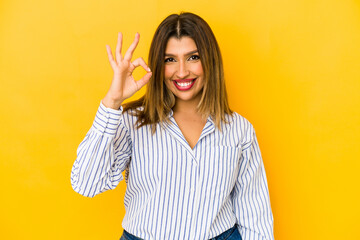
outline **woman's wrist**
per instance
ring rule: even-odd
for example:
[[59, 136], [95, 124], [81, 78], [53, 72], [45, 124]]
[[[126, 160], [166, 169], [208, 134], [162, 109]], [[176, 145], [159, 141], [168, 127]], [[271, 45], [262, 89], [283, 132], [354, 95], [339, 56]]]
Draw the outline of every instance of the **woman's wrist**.
[[111, 96], [107, 95], [106, 95], [102, 101], [102, 102], [105, 107], [117, 110], [119, 110], [119, 108], [120, 108], [123, 101], [124, 100], [118, 99], [113, 99]]

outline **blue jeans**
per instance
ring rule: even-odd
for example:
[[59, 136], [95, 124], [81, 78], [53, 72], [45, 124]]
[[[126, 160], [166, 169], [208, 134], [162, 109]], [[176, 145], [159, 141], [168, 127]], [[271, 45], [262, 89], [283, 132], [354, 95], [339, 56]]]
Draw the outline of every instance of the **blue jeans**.
[[[237, 228], [237, 227], [236, 223], [233, 227], [219, 235], [215, 237], [210, 239], [211, 240], [242, 240], [241, 236]], [[131, 234], [124, 230], [123, 233], [123, 234], [120, 239], [121, 240], [143, 240]]]

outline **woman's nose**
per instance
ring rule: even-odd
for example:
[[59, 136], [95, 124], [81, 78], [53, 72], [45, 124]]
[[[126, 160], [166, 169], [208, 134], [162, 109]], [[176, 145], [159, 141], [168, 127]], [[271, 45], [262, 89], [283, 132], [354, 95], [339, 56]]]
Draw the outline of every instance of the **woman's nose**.
[[189, 71], [188, 70], [185, 62], [180, 61], [179, 64], [177, 73], [177, 77], [181, 79], [185, 78], [189, 75]]

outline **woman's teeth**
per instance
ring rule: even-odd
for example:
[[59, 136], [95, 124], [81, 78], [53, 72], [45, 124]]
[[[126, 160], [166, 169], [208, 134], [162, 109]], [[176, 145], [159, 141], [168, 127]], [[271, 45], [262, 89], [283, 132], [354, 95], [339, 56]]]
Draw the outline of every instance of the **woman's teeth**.
[[182, 83], [175, 81], [178, 86], [184, 87], [188, 86], [192, 84], [194, 80], [193, 80], [189, 82], [180, 82]]

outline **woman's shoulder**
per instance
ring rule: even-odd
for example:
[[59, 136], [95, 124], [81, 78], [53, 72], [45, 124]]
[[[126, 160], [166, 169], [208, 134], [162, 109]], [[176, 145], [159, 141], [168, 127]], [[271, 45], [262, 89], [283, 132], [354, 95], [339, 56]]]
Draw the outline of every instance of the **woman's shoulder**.
[[223, 129], [222, 134], [229, 136], [233, 139], [235, 145], [238, 146], [242, 146], [246, 143], [251, 141], [253, 132], [253, 127], [249, 120], [240, 114], [236, 112], [231, 113], [233, 114], [227, 114], [226, 116], [226, 120], [227, 121], [222, 124]]
[[241, 129], [246, 129], [250, 127], [251, 128], [253, 127], [249, 120], [242, 115], [234, 111], [233, 110], [232, 114], [226, 114], [225, 119], [228, 124], [233, 127], [237, 127]]

